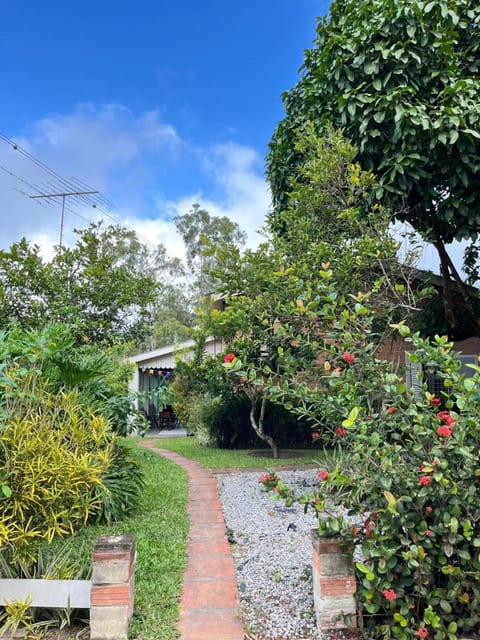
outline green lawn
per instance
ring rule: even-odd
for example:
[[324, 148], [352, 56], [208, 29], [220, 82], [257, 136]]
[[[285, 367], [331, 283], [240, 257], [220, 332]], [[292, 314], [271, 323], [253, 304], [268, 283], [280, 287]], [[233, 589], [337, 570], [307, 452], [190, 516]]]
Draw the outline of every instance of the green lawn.
[[186, 472], [179, 466], [154, 453], [141, 448], [139, 452], [145, 473], [146, 486], [142, 494], [141, 504], [135, 515], [112, 526], [87, 526], [65, 542], [88, 560], [95, 540], [102, 534], [130, 533], [135, 535], [137, 548], [135, 584], [135, 607], [129, 631], [129, 638], [143, 640], [172, 640], [177, 637], [176, 627], [179, 613], [179, 604], [184, 570], [186, 563], [186, 549], [188, 529], [188, 520], [186, 511], [188, 491], [188, 480]]
[[[235, 450], [203, 447], [198, 445], [193, 437], [179, 437], [177, 438], [164, 438], [152, 439], [156, 447], [170, 450], [192, 460], [198, 461], [203, 466], [207, 468], [257, 468], [264, 469], [293, 464], [298, 465], [304, 465], [318, 462], [320, 464], [324, 456], [323, 451], [314, 449], [308, 450], [288, 450], [292, 457], [284, 457], [274, 460], [266, 450], [261, 452], [253, 449]], [[259, 458], [259, 453], [266, 453]]]

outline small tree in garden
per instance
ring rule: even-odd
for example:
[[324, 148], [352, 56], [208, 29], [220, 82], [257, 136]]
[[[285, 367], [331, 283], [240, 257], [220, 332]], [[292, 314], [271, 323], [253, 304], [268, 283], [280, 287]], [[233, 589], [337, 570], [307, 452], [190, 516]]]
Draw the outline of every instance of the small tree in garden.
[[[241, 255], [225, 247], [220, 248], [223, 271], [216, 276], [225, 289], [226, 310], [212, 313], [211, 332], [227, 342], [227, 350], [237, 356], [225, 364], [240, 391], [250, 395], [253, 408], [258, 402], [260, 419], [267, 399], [274, 400], [308, 418], [310, 411], [305, 405], [299, 412], [298, 393], [290, 403], [289, 396], [292, 385], [309, 391], [310, 400], [315, 388], [318, 403], [323, 405], [323, 419], [327, 427], [334, 422], [331, 401], [327, 403], [322, 375], [324, 368], [339, 369], [360, 345], [367, 345], [373, 356], [392, 319], [401, 310], [404, 315], [415, 309], [415, 298], [396, 258], [398, 246], [388, 233], [389, 213], [376, 206], [364, 208], [374, 184], [374, 177], [352, 161], [356, 150], [333, 130], [321, 139], [310, 130], [299, 139], [298, 148], [304, 159], [298, 177], [291, 181], [287, 208], [284, 212], [285, 229], [282, 237], [274, 236], [271, 243]], [[348, 340], [348, 349], [343, 356], [336, 346], [336, 339], [354, 319], [359, 323], [355, 335]], [[365, 317], [368, 299], [376, 310], [375, 319]], [[252, 411], [252, 427], [259, 429], [259, 422]]]

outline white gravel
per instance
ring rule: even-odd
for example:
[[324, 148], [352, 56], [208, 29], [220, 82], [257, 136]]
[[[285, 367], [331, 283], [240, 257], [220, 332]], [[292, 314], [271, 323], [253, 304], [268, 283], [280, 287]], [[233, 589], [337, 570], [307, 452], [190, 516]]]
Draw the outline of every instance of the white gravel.
[[[245, 630], [254, 640], [316, 640], [322, 638], [315, 625], [311, 568], [312, 549], [310, 531], [317, 526], [315, 516], [311, 513], [305, 515], [301, 506], [285, 507], [283, 501], [274, 499], [274, 494], [266, 492], [258, 481], [260, 472], [237, 472], [218, 475], [219, 492], [223, 507], [225, 522], [233, 542], [231, 546], [236, 568], [241, 601], [242, 618]], [[278, 471], [282, 479], [298, 493], [306, 492], [317, 483], [316, 470]]]

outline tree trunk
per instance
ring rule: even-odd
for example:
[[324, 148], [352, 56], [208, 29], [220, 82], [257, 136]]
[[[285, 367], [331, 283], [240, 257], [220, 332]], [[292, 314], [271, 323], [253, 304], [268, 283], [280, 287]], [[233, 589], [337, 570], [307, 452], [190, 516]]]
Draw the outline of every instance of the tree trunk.
[[260, 413], [258, 419], [256, 418], [257, 396], [256, 392], [253, 391], [247, 394], [250, 400], [250, 422], [253, 429], [259, 438], [268, 444], [272, 451], [272, 455], [274, 459], [277, 459], [279, 454], [277, 442], [272, 437], [265, 433], [263, 427], [266, 404], [266, 398], [263, 396], [261, 400], [260, 409]]

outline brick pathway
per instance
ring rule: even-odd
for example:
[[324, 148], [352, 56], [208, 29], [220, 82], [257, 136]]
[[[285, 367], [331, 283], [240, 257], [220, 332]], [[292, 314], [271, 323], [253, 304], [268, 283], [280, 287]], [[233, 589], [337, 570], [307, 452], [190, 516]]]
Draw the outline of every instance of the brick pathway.
[[244, 631], [237, 614], [240, 605], [234, 565], [226, 535], [221, 504], [218, 495], [216, 480], [211, 472], [202, 468], [199, 463], [186, 459], [176, 453], [156, 448], [154, 443], [145, 441], [143, 445], [181, 466], [187, 471], [189, 479], [189, 507], [190, 529], [187, 549], [188, 563], [184, 575], [183, 590], [180, 607], [179, 629], [182, 640], [244, 640]]

